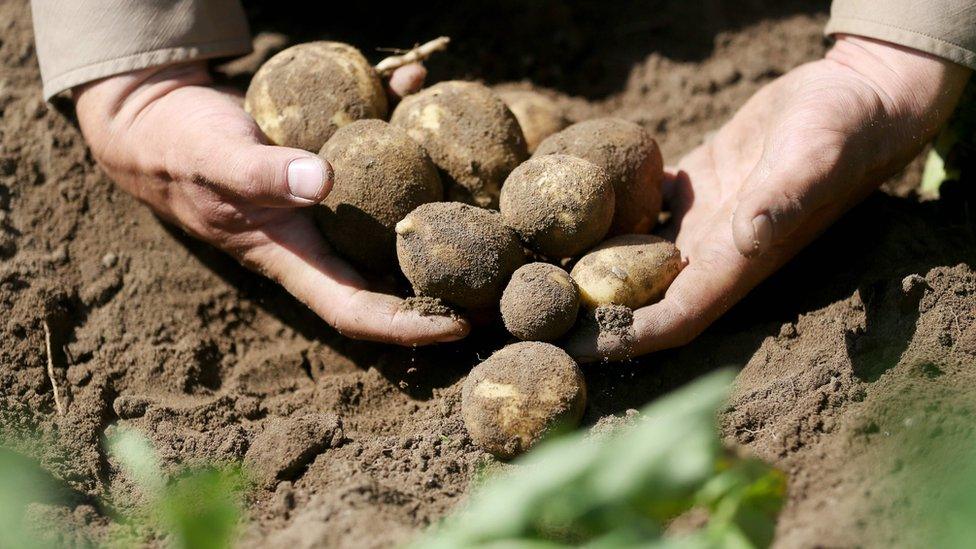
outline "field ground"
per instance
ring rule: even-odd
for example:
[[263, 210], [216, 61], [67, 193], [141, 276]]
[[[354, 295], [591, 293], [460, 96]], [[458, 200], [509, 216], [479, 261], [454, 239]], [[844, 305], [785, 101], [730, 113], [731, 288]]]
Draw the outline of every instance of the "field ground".
[[[166, 463], [240, 459], [262, 431], [287, 428], [287, 418], [316, 413], [322, 425], [342, 424], [326, 449], [296, 437], [281, 451], [311, 454], [309, 465], [286, 473], [294, 478], [252, 493], [245, 545], [373, 547], [402, 541], [455, 508], [486, 457], [467, 440], [459, 415], [460, 382], [468, 369], [505, 340], [497, 330], [462, 344], [413, 351], [344, 340], [278, 288], [164, 224], [113, 185], [95, 168], [68, 109], [47, 107], [41, 99], [26, 0], [0, 1], [0, 392], [0, 431], [37, 432], [57, 442], [41, 460], [80, 494], [73, 506], [33, 505], [36, 517], [78, 526], [78, 539], [103, 536], [108, 520], [94, 497], [132, 492], [101, 446], [103, 432], [118, 423], [146, 430]], [[592, 397], [585, 424], [631, 409], [707, 371], [730, 364], [741, 369], [730, 405], [721, 416], [722, 434], [789, 472], [789, 497], [777, 527], [779, 547], [885, 545], [894, 540], [890, 524], [913, 512], [911, 503], [879, 496], [910, 470], [895, 453], [898, 431], [970, 432], [965, 424], [937, 413], [941, 406], [972, 410], [976, 355], [976, 189], [952, 187], [940, 201], [920, 202], [909, 192], [920, 174], [918, 162], [849, 215], [692, 345], [631, 363], [586, 367]], [[607, 113], [637, 121], [654, 134], [670, 164], [703, 139], [765, 82], [824, 52], [825, 2], [661, 2], [607, 4], [503, 1], [484, 8], [442, 2], [382, 17], [359, 6], [325, 14], [299, 12], [296, 2], [249, 6], [261, 46], [325, 36], [361, 46], [406, 46], [445, 33], [455, 38], [451, 50], [431, 63], [431, 80], [472, 77], [494, 84], [523, 79], [564, 92], [574, 119]], [[44, 321], [53, 329], [55, 374], [67, 411], [59, 418], [46, 372]], [[228, 67], [231, 82], [245, 82], [258, 57]], [[253, 458], [273, 471], [283, 456], [269, 450]]]

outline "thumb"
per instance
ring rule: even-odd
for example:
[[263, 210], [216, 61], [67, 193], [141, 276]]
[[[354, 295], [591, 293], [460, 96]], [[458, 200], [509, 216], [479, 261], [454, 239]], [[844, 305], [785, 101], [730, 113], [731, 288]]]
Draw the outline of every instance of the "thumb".
[[733, 241], [740, 254], [747, 257], [759, 256], [787, 238], [810, 217], [831, 201], [848, 193], [840, 186], [845, 181], [853, 183], [841, 155], [842, 146], [828, 141], [813, 143], [794, 140], [769, 140], [776, 145], [768, 145], [760, 161], [747, 178], [733, 215], [732, 226]]
[[193, 177], [193, 182], [213, 188], [222, 193], [259, 206], [274, 207], [298, 207], [316, 204], [325, 198], [332, 189], [333, 173], [331, 165], [319, 156], [299, 149], [266, 145], [248, 139], [227, 137], [218, 139], [208, 147], [205, 155], [199, 159], [197, 169]]

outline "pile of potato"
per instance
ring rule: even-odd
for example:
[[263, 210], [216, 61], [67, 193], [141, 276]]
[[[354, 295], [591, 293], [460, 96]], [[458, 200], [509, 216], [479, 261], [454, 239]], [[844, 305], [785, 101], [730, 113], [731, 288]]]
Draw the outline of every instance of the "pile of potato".
[[605, 306], [641, 307], [660, 299], [683, 265], [673, 243], [649, 234], [660, 214], [663, 164], [658, 144], [637, 124], [616, 118], [592, 119], [569, 125], [563, 110], [548, 96], [524, 89], [499, 95], [479, 82], [443, 81], [402, 100], [388, 116], [389, 105], [378, 73], [354, 47], [332, 41], [300, 44], [275, 55], [257, 72], [246, 95], [245, 106], [272, 143], [316, 151], [334, 167], [333, 193], [316, 209], [317, 224], [338, 252], [362, 269], [381, 275], [402, 272], [416, 295], [439, 300], [479, 318], [499, 314], [508, 331], [523, 342], [505, 346], [471, 371], [463, 387], [463, 417], [474, 442], [499, 457], [510, 458], [526, 450], [557, 426], [575, 426], [585, 409], [585, 383], [578, 364], [556, 345], [582, 318]]

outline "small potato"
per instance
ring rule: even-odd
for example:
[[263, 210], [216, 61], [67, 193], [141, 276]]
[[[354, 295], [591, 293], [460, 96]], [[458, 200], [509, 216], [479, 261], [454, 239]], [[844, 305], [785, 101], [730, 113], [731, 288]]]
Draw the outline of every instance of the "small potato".
[[555, 427], [573, 428], [577, 425], [584, 411], [586, 400], [586, 386], [581, 371], [575, 362], [565, 351], [551, 344], [538, 342], [521, 342], [506, 346], [472, 369], [462, 387], [462, 417], [472, 440], [483, 449], [502, 459], [510, 459], [526, 451]]
[[320, 41], [295, 45], [273, 56], [256, 72], [247, 90], [244, 107], [273, 144], [318, 152], [337, 129], [355, 120], [371, 118], [385, 118], [388, 110], [387, 99], [379, 76], [358, 49], [344, 43]]
[[583, 304], [592, 309], [607, 305], [621, 305], [635, 309], [659, 299], [683, 267], [679, 251], [671, 242], [653, 235], [621, 235], [606, 241], [579, 260], [570, 273], [578, 286]]
[[534, 152], [541, 141], [569, 125], [569, 121], [565, 115], [564, 110], [557, 102], [550, 97], [540, 92], [528, 89], [504, 89], [495, 91], [515, 116], [523, 132], [529, 153]]
[[580, 302], [579, 293], [575, 283], [566, 271], [551, 264], [537, 262], [525, 265], [516, 270], [502, 295], [500, 307], [504, 324], [510, 333], [522, 340], [553, 341], [567, 332], [575, 324]]
[[516, 231], [529, 248], [545, 256], [559, 258], [575, 256], [601, 241], [609, 228], [614, 213], [614, 189], [605, 171], [591, 162], [572, 156], [555, 154], [532, 158], [516, 168], [506, 180], [501, 192], [500, 211], [504, 222]]
[[425, 148], [441, 172], [449, 200], [485, 207], [497, 208], [499, 190], [508, 174], [528, 156], [523, 135], [515, 118], [505, 105], [489, 88], [475, 82], [449, 81], [439, 83], [418, 93], [405, 97], [393, 112], [391, 123], [403, 128]]
[[617, 118], [598, 118], [577, 123], [547, 138], [538, 146], [534, 156], [562, 153], [580, 157], [590, 161], [606, 170], [614, 187], [616, 203], [614, 218], [607, 235], [613, 236], [624, 234], [643, 234], [649, 232], [656, 222], [662, 206], [661, 186], [663, 178], [663, 160], [657, 144], [638, 124]]
[[396, 242], [395, 225], [419, 205], [442, 200], [443, 190], [436, 168], [423, 149], [401, 129], [380, 120], [360, 120], [340, 128], [321, 150], [320, 155], [332, 165], [334, 172], [334, 188], [319, 207], [313, 207], [320, 228], [339, 253], [360, 267], [384, 273], [396, 265]]
[[401, 269], [417, 295], [440, 298], [451, 304], [470, 309], [481, 310], [497, 307], [503, 290], [512, 273], [525, 262], [525, 253], [514, 232], [503, 224], [497, 212], [455, 202], [443, 202], [421, 205], [396, 225], [397, 240], [396, 247]]

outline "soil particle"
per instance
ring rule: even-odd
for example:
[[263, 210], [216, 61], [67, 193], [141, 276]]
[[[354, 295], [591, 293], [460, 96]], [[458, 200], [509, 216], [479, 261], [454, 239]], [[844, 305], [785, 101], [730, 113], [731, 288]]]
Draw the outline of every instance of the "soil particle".
[[596, 308], [594, 312], [594, 316], [601, 332], [613, 336], [623, 337], [631, 334], [633, 322], [633, 309], [622, 305], [611, 304]]
[[341, 419], [331, 414], [309, 414], [297, 417], [276, 419], [269, 422], [261, 433], [256, 436], [245, 456], [244, 463], [262, 485], [269, 487], [279, 480], [294, 480], [317, 455], [340, 444], [344, 438]]
[[413, 296], [405, 299], [400, 305], [399, 309], [403, 311], [413, 311], [418, 313], [422, 316], [442, 316], [454, 319], [459, 319], [458, 313], [441, 299], [427, 296]]

